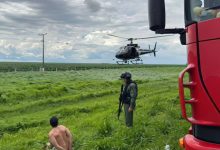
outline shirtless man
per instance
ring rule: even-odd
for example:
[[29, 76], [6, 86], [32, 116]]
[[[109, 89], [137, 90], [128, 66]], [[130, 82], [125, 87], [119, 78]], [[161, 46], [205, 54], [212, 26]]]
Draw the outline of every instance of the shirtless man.
[[49, 141], [51, 145], [54, 148], [52, 149], [59, 150], [72, 150], [72, 136], [69, 130], [69, 129], [62, 125], [58, 125], [58, 118], [56, 117], [52, 117], [50, 120], [50, 124], [53, 128], [49, 133]]

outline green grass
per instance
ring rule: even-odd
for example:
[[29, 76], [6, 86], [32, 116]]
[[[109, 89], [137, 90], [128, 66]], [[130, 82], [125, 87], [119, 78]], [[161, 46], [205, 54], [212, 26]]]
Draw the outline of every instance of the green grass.
[[[100, 64], [90, 64], [84, 63], [80, 64], [74, 63], [45, 63], [44, 67], [46, 71], [64, 71], [79, 70], [98, 69], [110, 69], [129, 68], [137, 68], [162, 67], [172, 66], [174, 67], [178, 67], [181, 65], [134, 65], [136, 64], [130, 65], [126, 65], [108, 64], [104, 64], [106, 63]], [[39, 71], [42, 66], [42, 63], [38, 62], [0, 62], [0, 72], [4, 72], [31, 71]]]
[[[189, 124], [181, 118], [179, 102], [178, 96], [177, 79], [179, 73], [183, 68], [183, 66], [161, 66], [137, 68], [133, 67], [129, 68], [109, 69], [94, 69], [73, 71], [61, 72], [18, 72], [0, 73], [0, 81], [1, 85], [0, 92], [0, 150], [36, 150], [43, 149], [48, 140], [47, 135], [51, 128], [49, 125], [49, 118], [54, 115], [60, 117], [60, 123], [68, 127], [74, 135], [74, 145], [75, 149], [86, 150], [137, 150], [141, 149], [148, 150], [163, 150], [166, 144], [170, 145], [172, 150], [178, 149], [178, 139], [184, 135], [187, 131]], [[131, 129], [125, 127], [124, 122], [124, 114], [121, 114], [120, 121], [117, 120], [118, 94], [120, 90], [120, 82], [118, 79], [121, 73], [129, 70], [133, 75], [139, 86], [139, 96], [137, 100], [137, 107], [134, 116], [134, 127]]]

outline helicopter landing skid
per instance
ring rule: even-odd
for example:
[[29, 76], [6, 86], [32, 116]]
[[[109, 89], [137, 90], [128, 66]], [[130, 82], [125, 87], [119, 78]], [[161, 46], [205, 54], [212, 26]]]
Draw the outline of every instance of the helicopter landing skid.
[[138, 58], [134, 60], [129, 60], [131, 61], [127, 60], [121, 61], [116, 61], [116, 63], [120, 65], [133, 64], [143, 64], [143, 60], [140, 58]]
[[140, 58], [137, 59], [129, 61], [133, 64], [143, 64], [143, 60]]
[[117, 64], [122, 65], [129, 64], [129, 61], [125, 60], [126, 61], [116, 61]]

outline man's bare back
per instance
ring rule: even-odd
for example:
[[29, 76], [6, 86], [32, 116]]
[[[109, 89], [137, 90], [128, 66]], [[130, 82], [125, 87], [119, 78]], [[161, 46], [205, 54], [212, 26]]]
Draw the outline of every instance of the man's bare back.
[[69, 129], [62, 125], [58, 125], [60, 126], [53, 127], [53, 128], [49, 133], [49, 140], [52, 146], [58, 150], [72, 150], [72, 136], [69, 130]]

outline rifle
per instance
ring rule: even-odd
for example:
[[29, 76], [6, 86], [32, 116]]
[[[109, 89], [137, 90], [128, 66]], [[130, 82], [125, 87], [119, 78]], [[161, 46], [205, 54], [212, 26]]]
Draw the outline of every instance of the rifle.
[[118, 121], [120, 117], [120, 115], [121, 111], [122, 113], [123, 100], [123, 94], [122, 96], [123, 89], [123, 85], [121, 85], [121, 90], [119, 98], [119, 102], [118, 115]]

